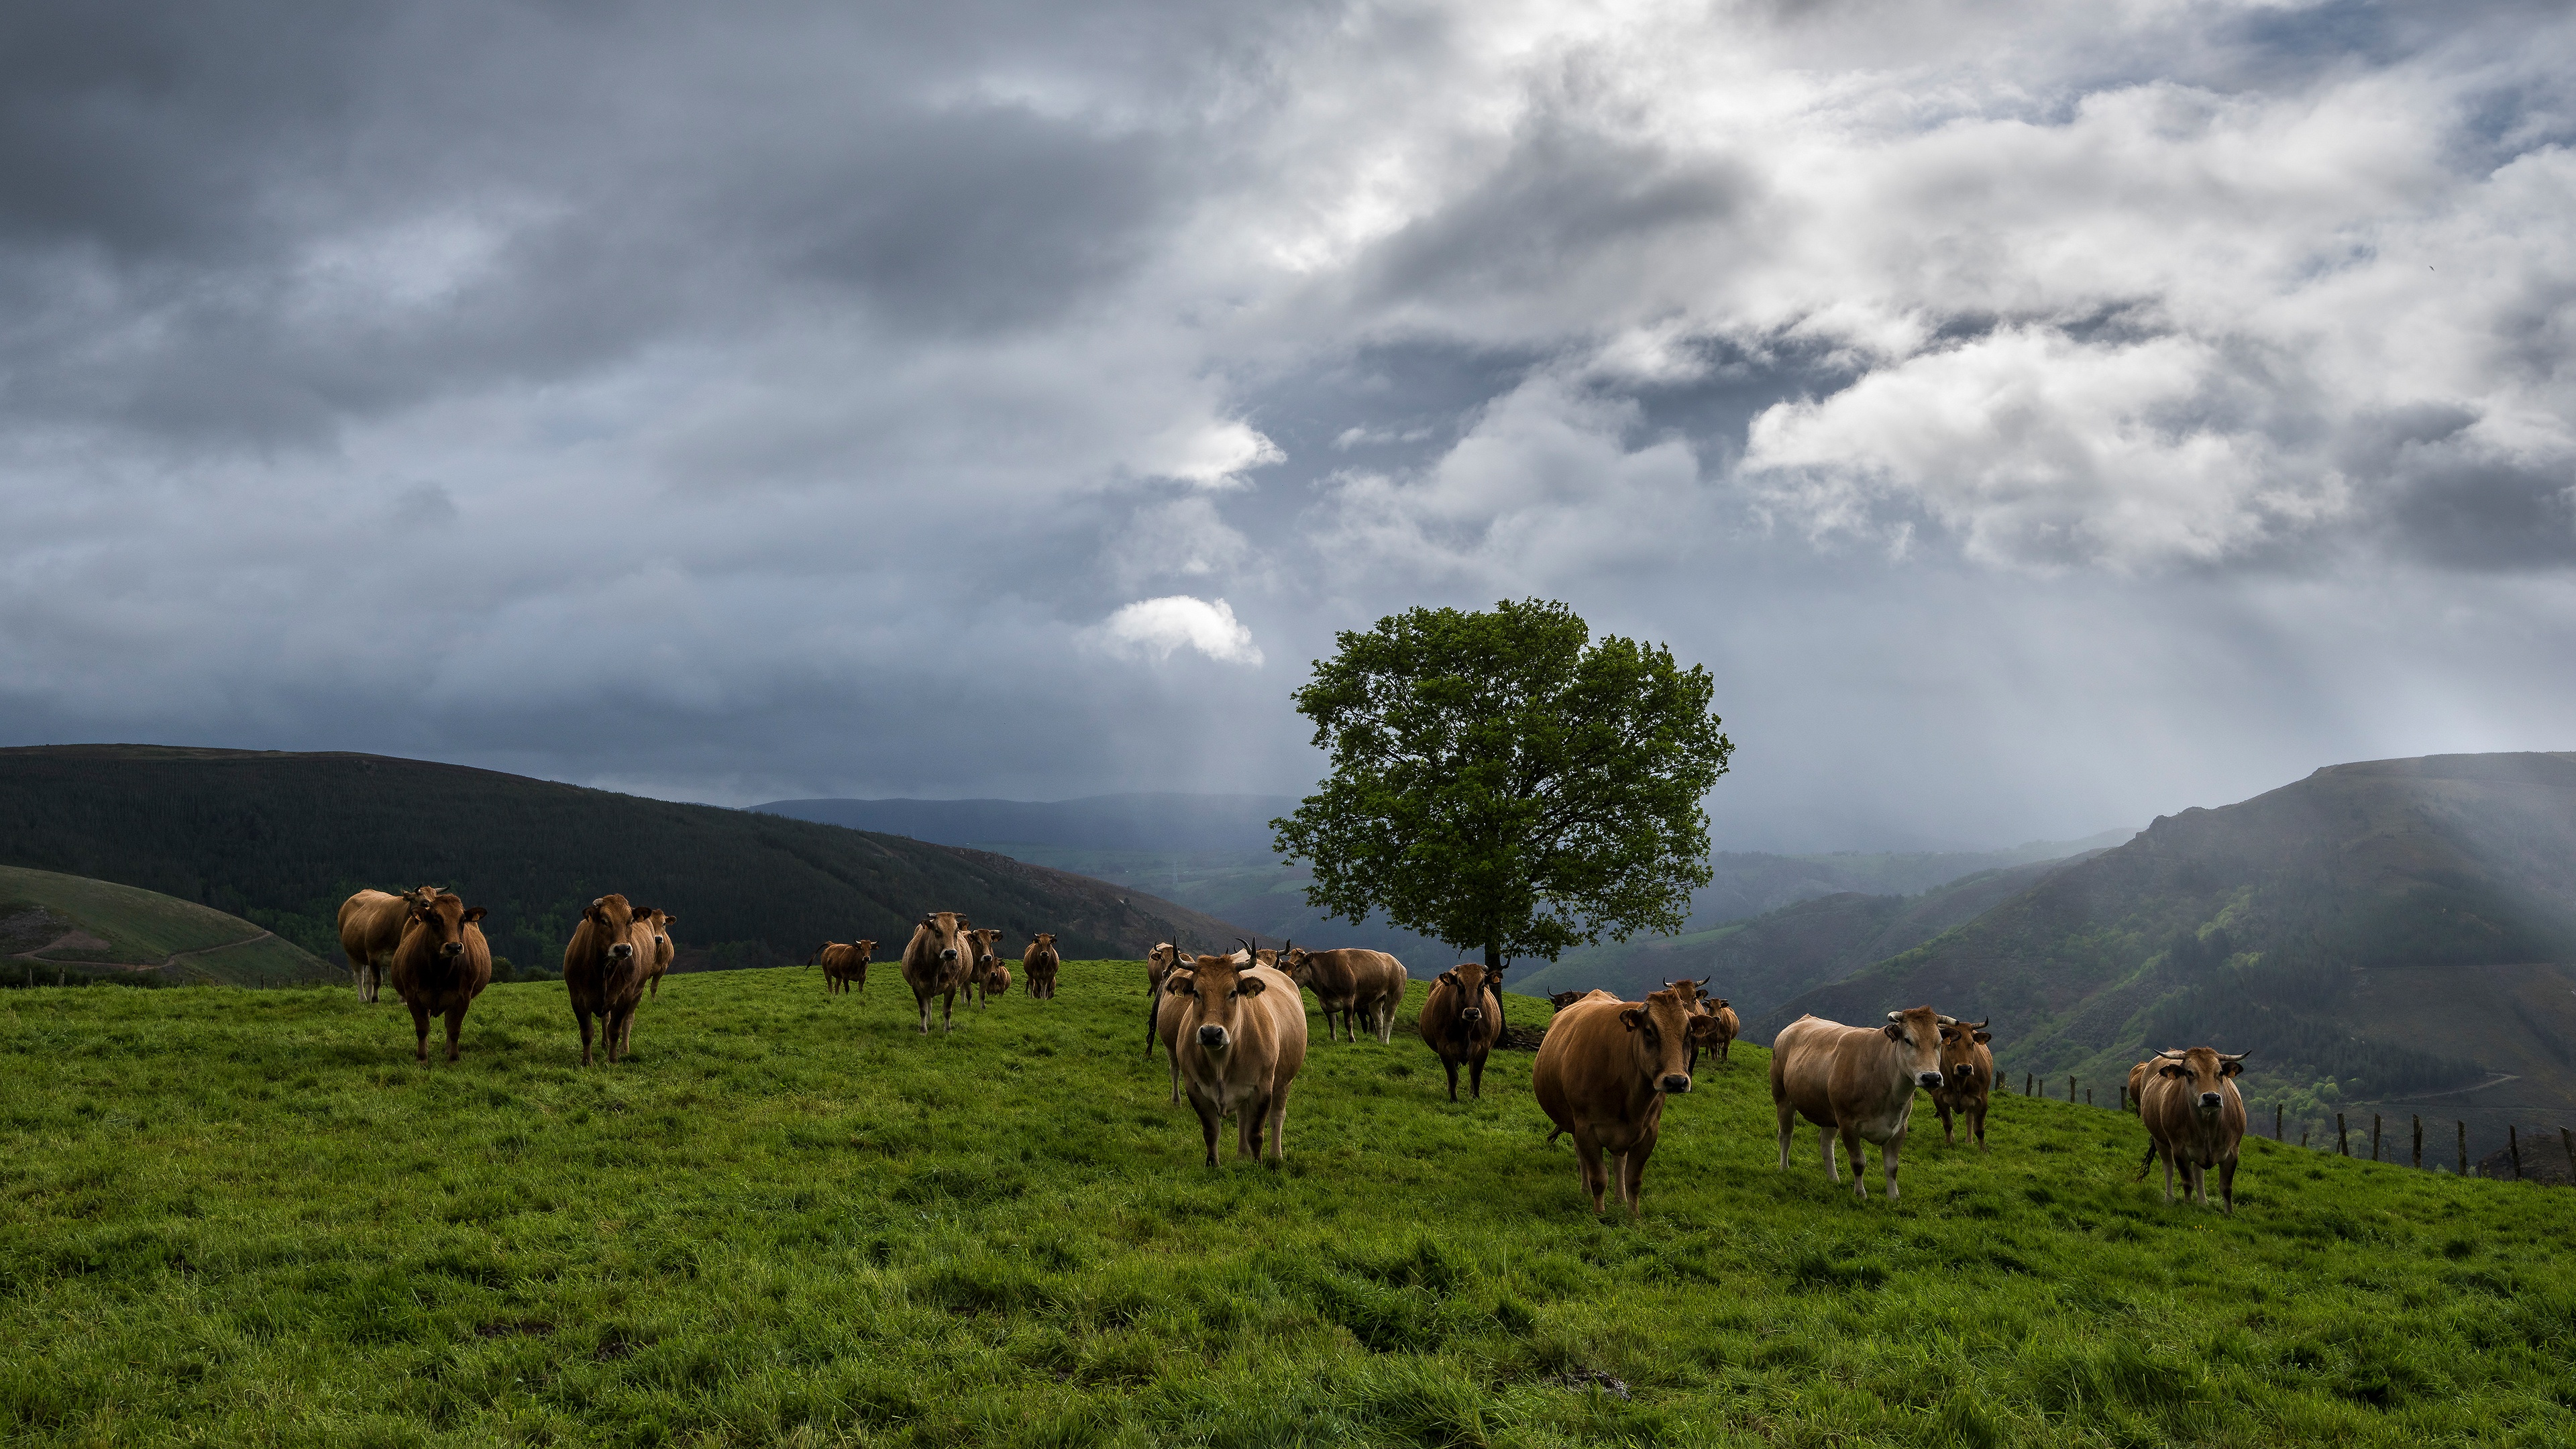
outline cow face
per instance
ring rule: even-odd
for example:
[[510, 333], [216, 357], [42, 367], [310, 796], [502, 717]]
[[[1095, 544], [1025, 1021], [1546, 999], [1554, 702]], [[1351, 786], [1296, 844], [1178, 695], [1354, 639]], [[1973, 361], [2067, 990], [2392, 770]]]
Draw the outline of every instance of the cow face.
[[596, 930], [606, 935], [611, 943], [604, 954], [611, 960], [622, 961], [632, 958], [633, 947], [627, 936], [638, 913], [623, 895], [613, 893], [597, 899], [583, 913], [584, 919], [590, 921]]
[[465, 950], [464, 931], [467, 925], [485, 918], [487, 911], [482, 907], [466, 907], [458, 896], [450, 893], [415, 898], [408, 918], [428, 933], [435, 954], [443, 960], [452, 961], [462, 956]]
[[970, 929], [966, 934], [970, 939], [976, 968], [980, 970], [989, 969], [996, 964], [997, 958], [994, 946], [1002, 931], [998, 928]]
[[2225, 1096], [2224, 1084], [2228, 1079], [2241, 1074], [2245, 1052], [2226, 1056], [2206, 1047], [2196, 1047], [2180, 1052], [2159, 1052], [2155, 1069], [2157, 1077], [2182, 1081], [2195, 1110], [2205, 1117], [2215, 1116], [2223, 1105]]
[[1930, 1007], [1924, 1006], [1901, 1012], [1889, 1012], [1884, 1034], [1896, 1044], [1899, 1064], [1910, 1074], [1917, 1085], [1927, 1090], [1939, 1090], [1944, 1080], [1941, 1068], [1941, 1016]]
[[1696, 980], [1684, 979], [1664, 982], [1664, 987], [1675, 992], [1686, 1006], [1695, 1009], [1707, 999], [1706, 987], [1712, 978], [1701, 978]]
[[1972, 1088], [1977, 1084], [1978, 1066], [1977, 1045], [1991, 1041], [1986, 1021], [1970, 1024], [1944, 1018], [1940, 1026], [1940, 1069], [1946, 1082], [1953, 1085]]
[[1564, 991], [1551, 994], [1550, 999], [1552, 1009], [1561, 1010], [1579, 1000], [1589, 993], [1578, 991]]
[[871, 939], [863, 939], [854, 943], [854, 947], [862, 963], [872, 962], [872, 954], [877, 942]]
[[1711, 1018], [1697, 1014], [1669, 987], [1650, 994], [1642, 1004], [1624, 1009], [1619, 1018], [1628, 1032], [1633, 1059], [1641, 1075], [1659, 1092], [1676, 1095], [1692, 1089], [1689, 1067], [1691, 1046], [1712, 1036], [1716, 1025]]
[[1051, 933], [1038, 933], [1033, 938], [1033, 943], [1049, 951], [1055, 950], [1056, 936]]
[[1182, 1026], [1206, 1052], [1221, 1055], [1235, 1044], [1238, 1003], [1263, 993], [1267, 984], [1228, 956], [1196, 956], [1189, 968], [1175, 972], [1165, 988], [1192, 1001]]
[[926, 914], [920, 924], [932, 932], [935, 944], [939, 947], [937, 958], [944, 964], [953, 963], [959, 958], [961, 929], [966, 923], [955, 911], [942, 911]]

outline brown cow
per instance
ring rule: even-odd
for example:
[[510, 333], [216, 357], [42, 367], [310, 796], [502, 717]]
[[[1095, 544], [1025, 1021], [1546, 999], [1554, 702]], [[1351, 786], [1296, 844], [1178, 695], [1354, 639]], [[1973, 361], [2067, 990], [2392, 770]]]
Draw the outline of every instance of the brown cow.
[[[1665, 987], [1676, 991], [1694, 1011], [1717, 1020], [1718, 1028], [1711, 1038], [1722, 1060], [1729, 1057], [1732, 1041], [1740, 1030], [1740, 1019], [1725, 999], [1708, 996], [1704, 990], [1711, 978], [1685, 979], [1664, 982]], [[1691, 1069], [1695, 1072], [1700, 1048], [1694, 1045], [1691, 1055]]]
[[629, 1052], [633, 1017], [644, 994], [644, 982], [655, 952], [649, 908], [634, 908], [621, 893], [599, 897], [585, 909], [565, 952], [563, 972], [582, 1038], [582, 1063], [592, 1064], [593, 1018], [598, 1018], [601, 1048], [611, 1064]]
[[920, 1014], [920, 1033], [927, 1035], [930, 1029], [930, 1001], [933, 996], [942, 997], [942, 1032], [953, 1030], [953, 1003], [958, 992], [966, 986], [975, 961], [971, 922], [952, 910], [927, 913], [916, 927], [903, 953], [901, 972], [915, 995]]
[[1718, 998], [1708, 1012], [1717, 1023], [1717, 1029], [1710, 1038], [1721, 1061], [1731, 1061], [1731, 1043], [1740, 1033], [1740, 1018], [1727, 1000]]
[[1179, 1068], [1188, 1096], [1202, 1124], [1207, 1166], [1217, 1165], [1219, 1133], [1226, 1116], [1238, 1119], [1238, 1157], [1262, 1157], [1265, 1134], [1271, 1161], [1284, 1161], [1284, 1120], [1290, 1087], [1304, 1060], [1308, 1038], [1303, 1002], [1295, 983], [1274, 966], [1201, 954], [1172, 991], [1185, 1005], [1177, 1026]]
[[1027, 994], [1033, 999], [1054, 999], [1056, 987], [1061, 960], [1055, 946], [1056, 936], [1050, 933], [1039, 933], [1034, 935], [1023, 956], [1023, 973], [1027, 980]]
[[1930, 1095], [1944, 1129], [1945, 1146], [1954, 1142], [1954, 1114], [1972, 1135], [1981, 1151], [1986, 1149], [1985, 1125], [1995, 1073], [1988, 1019], [1972, 1024], [1944, 1016], [1941, 1020], [1940, 1067], [1944, 1083]]
[[2206, 1046], [2159, 1053], [2145, 1088], [2140, 1114], [2165, 1168], [2165, 1202], [2173, 1202], [2174, 1171], [2178, 1159], [2184, 1167], [2186, 1194], [2207, 1207], [2206, 1172], [2213, 1166], [2219, 1169], [2225, 1210], [2233, 1215], [2232, 1186], [2246, 1123], [2244, 1104], [2234, 1081], [2247, 1053], [2221, 1054]]
[[1605, 1151], [1616, 1158], [1619, 1195], [1633, 1214], [1638, 1212], [1643, 1174], [1658, 1138], [1665, 1097], [1690, 1090], [1689, 1047], [1712, 1028], [1708, 1018], [1692, 1013], [1672, 990], [1651, 993], [1643, 1003], [1626, 1003], [1601, 990], [1590, 993], [1556, 1014], [1543, 1038], [1531, 1073], [1534, 1094], [1556, 1128], [1548, 1140], [1563, 1132], [1572, 1134], [1583, 1186], [1598, 1213], [1604, 1211], [1609, 1176], [1601, 1158]]
[[1469, 1064], [1471, 1096], [1481, 1099], [1481, 1077], [1489, 1052], [1501, 1034], [1501, 972], [1488, 973], [1482, 963], [1461, 963], [1436, 978], [1417, 1022], [1422, 1039], [1440, 1056], [1447, 1075], [1450, 1101], [1455, 1102], [1460, 1062]]
[[1353, 1018], [1365, 1024], [1384, 1043], [1390, 1043], [1396, 1012], [1401, 1003], [1408, 976], [1400, 960], [1386, 952], [1354, 948], [1307, 952], [1291, 944], [1276, 956], [1276, 968], [1316, 994], [1327, 1028], [1327, 1041], [1335, 1040], [1335, 1017], [1338, 1012], [1342, 1030], [1352, 1042], [1358, 1040]]
[[458, 1060], [461, 1023], [471, 1002], [490, 982], [493, 958], [477, 923], [487, 915], [485, 907], [468, 907], [453, 893], [438, 892], [412, 896], [400, 941], [392, 957], [389, 974], [395, 990], [411, 1012], [416, 1027], [416, 1058], [425, 1063], [430, 1017], [444, 1015], [449, 1062]]
[[652, 909], [643, 916], [654, 936], [652, 960], [646, 966], [648, 995], [657, 998], [659, 982], [668, 971], [675, 957], [675, 945], [669, 929], [676, 921], [676, 916], [659, 909]]
[[1187, 1014], [1189, 1004], [1184, 987], [1191, 983], [1192, 973], [1188, 965], [1180, 965], [1167, 972], [1157, 989], [1154, 1033], [1165, 1051], [1170, 1071], [1171, 1105], [1178, 1105], [1182, 1100], [1178, 1037], [1182, 1021]]
[[[998, 956], [996, 944], [1003, 932], [997, 928], [969, 928], [965, 934], [971, 942], [972, 961], [964, 993], [980, 1008], [986, 1000], [1006, 990], [1009, 978]], [[993, 986], [992, 982], [996, 972], [1000, 973], [1000, 986]]]
[[1552, 1009], [1560, 1011], [1589, 995], [1589, 992], [1575, 991], [1562, 991], [1550, 994], [1550, 1001]]
[[[1158, 1026], [1168, 977], [1185, 959], [1173, 942], [1163, 942], [1151, 948], [1147, 961], [1149, 980], [1148, 1034], [1146, 1040], [1146, 1053], [1149, 1058], [1158, 1038]], [[1177, 1093], [1177, 1065], [1175, 1061], [1175, 1089]]]
[[1771, 1083], [1778, 1123], [1781, 1169], [1786, 1171], [1796, 1118], [1803, 1115], [1822, 1129], [1824, 1163], [1831, 1181], [1840, 1184], [1833, 1145], [1838, 1132], [1853, 1166], [1855, 1194], [1867, 1198], [1862, 1141], [1879, 1144], [1888, 1199], [1898, 1198], [1899, 1157], [1917, 1087], [1940, 1088], [1940, 1015], [1927, 1006], [1889, 1014], [1885, 1027], [1853, 1027], [1806, 1015], [1782, 1030], [1774, 1040]]
[[339, 909], [337, 923], [342, 948], [349, 962], [360, 1001], [371, 1003], [378, 1001], [385, 971], [389, 968], [416, 901], [441, 895], [440, 887], [424, 886], [396, 894], [369, 889], [356, 892]]
[[824, 943], [806, 964], [820, 966], [826, 982], [827, 994], [843, 994], [855, 986], [863, 992], [868, 967], [872, 962], [875, 940], [864, 939], [851, 943]]

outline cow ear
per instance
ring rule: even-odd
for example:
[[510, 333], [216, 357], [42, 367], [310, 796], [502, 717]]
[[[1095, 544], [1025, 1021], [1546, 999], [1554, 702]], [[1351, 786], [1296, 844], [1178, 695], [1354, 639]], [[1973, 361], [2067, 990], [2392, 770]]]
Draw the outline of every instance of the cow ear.
[[1259, 977], [1247, 975], [1239, 979], [1236, 989], [1240, 994], [1249, 997], [1257, 997], [1267, 989], [1267, 983]]
[[1899, 1024], [1892, 1022], [1881, 1028], [1889, 1040], [1902, 1040], [1903, 1034], [1902, 1028]]
[[1434, 978], [1434, 984], [1445, 984], [1455, 988], [1459, 985], [1456, 970], [1453, 968], [1440, 974]]
[[474, 906], [466, 909], [463, 915], [463, 920], [468, 923], [478, 922], [488, 915], [487, 907]]
[[1973, 1033], [1974, 1040], [1979, 1043], [1990, 1043], [1992, 1039], [1991, 1032], [1982, 1030], [1978, 1030]]
[[1726, 999], [1718, 999], [1715, 1003], [1716, 1006], [1722, 1008], [1728, 1007], [1732, 1004]]
[[1956, 1041], [1960, 1034], [1955, 1027], [1945, 1025], [1939, 1028], [1939, 1035], [1943, 1041]]
[[2241, 1074], [2244, 1069], [2241, 1061], [2233, 1060], [2225, 1060], [2220, 1071], [2222, 1078], [2234, 1077]]
[[2158, 1068], [2156, 1075], [2167, 1078], [2176, 1078], [2189, 1076], [2189, 1067], [2173, 1063], [2168, 1063]]
[[1620, 1013], [1621, 1024], [1629, 1031], [1637, 1031], [1646, 1024], [1646, 1013], [1640, 1009], [1631, 1006]]

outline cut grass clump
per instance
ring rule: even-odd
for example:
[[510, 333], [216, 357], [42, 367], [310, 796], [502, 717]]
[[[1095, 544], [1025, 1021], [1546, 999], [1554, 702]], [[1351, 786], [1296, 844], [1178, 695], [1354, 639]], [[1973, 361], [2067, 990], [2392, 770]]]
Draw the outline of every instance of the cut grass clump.
[[[1913, 1140], [1897, 1205], [1825, 1182], [1810, 1128], [1777, 1171], [1765, 1053], [1748, 1045], [1669, 1105], [1640, 1220], [1588, 1213], [1571, 1156], [1528, 1097], [1526, 1053], [1495, 1057], [1484, 1101], [1450, 1104], [1420, 1042], [1314, 1044], [1288, 1113], [1288, 1166], [1201, 1165], [1198, 1124], [1136, 1042], [1142, 971], [1128, 964], [1068, 962], [1055, 1003], [1010, 996], [925, 1040], [897, 991], [825, 999], [810, 972], [674, 976], [640, 1017], [633, 1061], [584, 1071], [559, 984], [500, 984], [476, 1003], [458, 1065], [411, 1063], [408, 1019], [339, 991], [241, 993], [0, 992], [0, 1342], [0, 1442], [745, 1445], [2552, 1444], [2576, 1441], [2576, 1275], [2559, 1252], [2576, 1196], [2394, 1171], [2249, 1142], [2236, 1217], [2162, 1202], [2159, 1183], [2135, 1181], [2135, 1121], [2063, 1102], [1998, 1098], [1986, 1153]], [[1514, 1022], [1544, 1021], [1543, 1003], [1514, 999]]]

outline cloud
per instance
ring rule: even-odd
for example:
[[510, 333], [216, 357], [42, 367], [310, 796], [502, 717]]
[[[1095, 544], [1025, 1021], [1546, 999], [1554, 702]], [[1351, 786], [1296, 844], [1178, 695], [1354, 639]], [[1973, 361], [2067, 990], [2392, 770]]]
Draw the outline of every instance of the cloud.
[[1264, 659], [1248, 628], [1238, 621], [1226, 599], [1202, 600], [1185, 594], [1137, 601], [1121, 607], [1098, 626], [1099, 635], [1114, 651], [1164, 660], [1181, 647], [1192, 649], [1218, 662], [1258, 667]]

